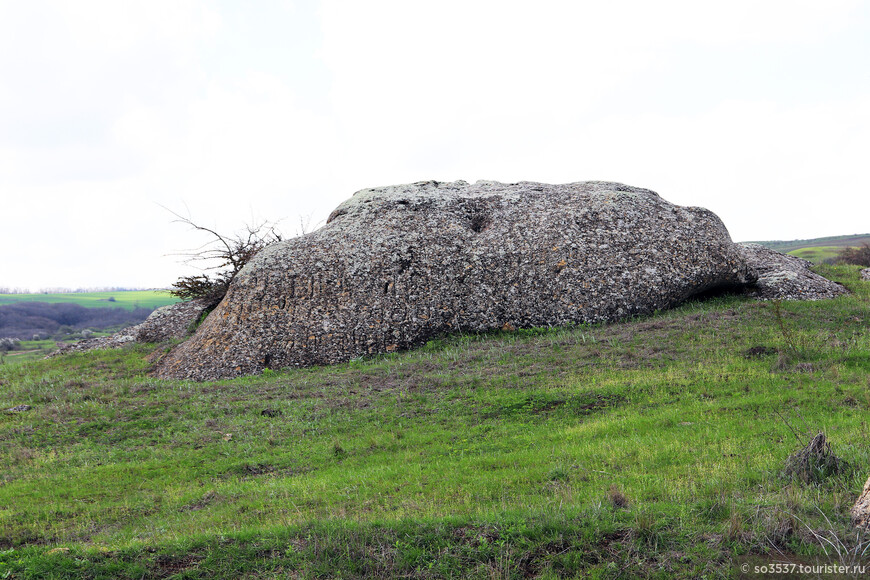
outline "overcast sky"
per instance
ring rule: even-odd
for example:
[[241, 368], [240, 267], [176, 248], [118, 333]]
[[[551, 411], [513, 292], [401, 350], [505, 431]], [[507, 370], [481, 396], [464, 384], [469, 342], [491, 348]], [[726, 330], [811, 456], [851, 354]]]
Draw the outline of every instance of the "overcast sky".
[[870, 232], [870, 1], [567, 1], [259, 0], [255, 2], [0, 0], [0, 286], [33, 288], [115, 286], [166, 287], [182, 273], [191, 273], [171, 254], [209, 241], [180, 225], [160, 205], [192, 216], [195, 221], [230, 232], [256, 219], [283, 219], [286, 232], [296, 231], [301, 215], [317, 224], [354, 191], [367, 187], [433, 179], [565, 182], [606, 179], [653, 189], [670, 202], [708, 207], [722, 218], [735, 240], [804, 238]]

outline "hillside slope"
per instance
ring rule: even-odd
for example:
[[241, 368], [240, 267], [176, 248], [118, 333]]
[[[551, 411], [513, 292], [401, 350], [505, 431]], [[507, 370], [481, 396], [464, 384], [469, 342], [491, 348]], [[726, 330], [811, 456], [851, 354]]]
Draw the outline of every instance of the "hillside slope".
[[[866, 419], [870, 405], [870, 282], [859, 282], [856, 267], [824, 267], [821, 274], [844, 283], [855, 293], [832, 301], [777, 303], [725, 296], [624, 323], [459, 336], [433, 341], [419, 350], [303, 370], [264, 371], [260, 376], [213, 382], [160, 381], [146, 375], [161, 351], [142, 346], [0, 367], [0, 409], [22, 409], [0, 413], [0, 576], [22, 577], [205, 578], [268, 577], [577, 577], [736, 577], [742, 564], [826, 561], [815, 534], [829, 531], [852, 548], [848, 511], [869, 474], [870, 448]], [[822, 429], [842, 464], [786, 474], [787, 457], [807, 444]]]
[[870, 234], [855, 234], [851, 235], [835, 236], [801, 240], [775, 241], [759, 241], [753, 242], [783, 253], [790, 253], [804, 248], [821, 247], [834, 247], [838, 248], [854, 246], [859, 246], [865, 243], [870, 244]]
[[147, 308], [151, 310], [158, 307], [176, 303], [179, 299], [162, 290], [132, 290], [134, 291], [92, 292], [40, 293], [22, 294], [0, 294], [0, 305], [25, 302], [64, 303], [76, 304], [85, 307], [101, 307], [105, 308], [116, 307], [128, 309]]

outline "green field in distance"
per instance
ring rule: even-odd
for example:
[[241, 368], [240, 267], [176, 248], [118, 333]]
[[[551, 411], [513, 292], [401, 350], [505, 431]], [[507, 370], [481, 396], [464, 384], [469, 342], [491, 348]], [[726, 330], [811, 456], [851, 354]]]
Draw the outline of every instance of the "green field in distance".
[[763, 241], [753, 242], [777, 251], [796, 256], [817, 264], [830, 259], [836, 258], [840, 251], [846, 247], [857, 247], [870, 242], [870, 234], [857, 234], [853, 235], [837, 236], [811, 239], [782, 241]]
[[137, 308], [147, 308], [152, 309], [178, 302], [179, 299], [169, 294], [168, 290], [137, 290], [135, 291], [88, 292], [12, 294], [0, 294], [0, 305], [12, 304], [21, 301], [56, 303], [74, 303], [86, 307], [120, 307], [131, 310]]
[[870, 234], [855, 234], [851, 235], [834, 236], [810, 239], [792, 240], [785, 241], [781, 240], [757, 241], [752, 242], [783, 253], [794, 253], [795, 250], [799, 250], [805, 248], [823, 248], [828, 249], [832, 248], [855, 247], [860, 246], [865, 243], [870, 243]]

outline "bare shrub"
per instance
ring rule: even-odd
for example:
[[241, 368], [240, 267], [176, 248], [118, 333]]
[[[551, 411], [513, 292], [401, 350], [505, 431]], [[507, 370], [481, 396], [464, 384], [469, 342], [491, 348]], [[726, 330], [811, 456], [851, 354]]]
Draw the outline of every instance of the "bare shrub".
[[269, 245], [283, 240], [283, 235], [277, 230], [277, 224], [267, 221], [246, 225], [242, 232], [231, 235], [222, 234], [213, 229], [198, 224], [191, 219], [165, 208], [176, 217], [175, 222], [182, 223], [196, 230], [211, 235], [211, 240], [197, 249], [181, 253], [185, 263], [207, 264], [202, 270], [214, 272], [180, 277], [173, 285], [171, 294], [184, 300], [202, 299], [208, 302], [210, 307], [216, 306], [223, 298], [235, 276], [256, 254]]
[[614, 508], [621, 509], [627, 508], [629, 504], [628, 498], [620, 489], [616, 484], [612, 484], [608, 491], [608, 498], [611, 504]]
[[786, 460], [785, 475], [799, 480], [806, 484], [813, 483], [819, 483], [830, 476], [848, 472], [851, 466], [844, 460], [834, 454], [824, 433], [818, 432], [804, 448], [793, 454]]
[[4, 352], [14, 350], [18, 348], [20, 344], [20, 340], [16, 338], [7, 337], [5, 338], [0, 338], [0, 351]]
[[839, 263], [858, 265], [866, 267], [870, 267], [870, 244], [864, 243], [858, 247], [847, 247], [840, 250], [835, 261]]

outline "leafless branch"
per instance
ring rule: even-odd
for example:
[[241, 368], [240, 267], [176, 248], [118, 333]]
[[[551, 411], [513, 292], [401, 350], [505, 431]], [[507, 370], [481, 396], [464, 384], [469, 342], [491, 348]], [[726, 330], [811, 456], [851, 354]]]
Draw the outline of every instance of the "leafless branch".
[[188, 264], [219, 263], [200, 268], [204, 270], [219, 271], [212, 276], [202, 275], [181, 277], [174, 285], [173, 294], [183, 299], [204, 298], [217, 304], [226, 292], [232, 279], [257, 253], [270, 244], [284, 240], [283, 236], [277, 228], [277, 224], [266, 220], [246, 224], [244, 231], [229, 236], [195, 222], [189, 215], [185, 216], [161, 205], [167, 211], [177, 218], [172, 223], [181, 223], [196, 231], [204, 232], [213, 238], [198, 247], [175, 255], [183, 257], [183, 261]]

